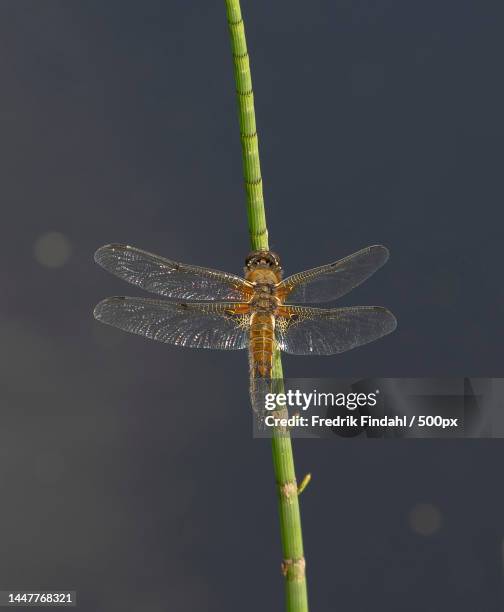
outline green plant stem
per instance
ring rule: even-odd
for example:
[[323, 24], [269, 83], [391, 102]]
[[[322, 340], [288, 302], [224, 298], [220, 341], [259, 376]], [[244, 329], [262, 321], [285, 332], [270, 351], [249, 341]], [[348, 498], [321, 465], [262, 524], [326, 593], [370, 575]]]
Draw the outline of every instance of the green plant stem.
[[261, 171], [260, 165], [253, 93], [250, 67], [244, 27], [239, 0], [226, 0], [227, 17], [231, 41], [239, 116], [240, 134], [242, 150], [243, 167], [247, 204], [248, 223], [250, 236], [250, 242], [252, 250], [268, 249], [268, 234], [266, 222]]
[[[231, 43], [239, 114], [239, 118], [250, 242], [252, 250], [269, 249], [260, 164], [251, 74], [243, 21], [239, 0], [225, 0]], [[276, 429], [273, 434], [272, 443], [273, 462], [277, 487], [283, 556], [282, 571], [285, 578], [286, 600], [286, 608], [288, 612], [308, 612], [308, 606], [300, 511], [291, 439], [289, 434], [284, 430]], [[283, 380], [283, 373], [280, 352], [276, 349], [273, 361], [272, 379]]]

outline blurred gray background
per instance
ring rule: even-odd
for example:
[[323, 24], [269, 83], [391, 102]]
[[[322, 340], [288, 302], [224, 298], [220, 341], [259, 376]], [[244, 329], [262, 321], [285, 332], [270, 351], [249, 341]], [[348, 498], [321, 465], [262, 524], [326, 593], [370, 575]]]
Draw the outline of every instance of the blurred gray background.
[[[93, 305], [106, 295], [141, 293], [95, 266], [92, 252], [105, 242], [126, 242], [180, 261], [240, 272], [248, 245], [236, 108], [224, 2], [142, 0], [4, 0], [0, 2], [1, 139], [0, 452], [0, 588], [76, 589], [82, 611], [281, 610], [283, 603], [278, 525], [269, 441], [251, 439], [246, 354], [177, 349], [101, 326], [92, 319]], [[338, 0], [243, 2], [253, 73], [271, 247], [281, 254], [287, 274], [328, 262], [373, 243], [386, 243], [393, 255], [385, 268], [340, 303], [386, 305], [399, 317], [398, 331], [379, 342], [335, 358], [285, 357], [288, 376], [502, 376], [504, 291], [502, 280], [502, 21], [498, 3], [472, 0]], [[502, 440], [365, 442], [340, 440], [297, 440], [295, 448], [299, 477], [311, 470], [314, 480], [301, 498], [312, 610], [358, 612], [365, 610], [486, 612], [502, 609], [504, 498], [499, 485], [504, 448]]]

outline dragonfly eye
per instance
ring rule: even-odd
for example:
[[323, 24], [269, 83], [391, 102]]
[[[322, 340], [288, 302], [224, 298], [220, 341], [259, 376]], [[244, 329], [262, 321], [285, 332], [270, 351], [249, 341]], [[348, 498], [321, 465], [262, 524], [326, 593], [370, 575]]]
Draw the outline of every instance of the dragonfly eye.
[[257, 266], [280, 267], [280, 260], [279, 256], [275, 253], [271, 251], [253, 251], [249, 253], [245, 261], [246, 268], [250, 269], [251, 268]]

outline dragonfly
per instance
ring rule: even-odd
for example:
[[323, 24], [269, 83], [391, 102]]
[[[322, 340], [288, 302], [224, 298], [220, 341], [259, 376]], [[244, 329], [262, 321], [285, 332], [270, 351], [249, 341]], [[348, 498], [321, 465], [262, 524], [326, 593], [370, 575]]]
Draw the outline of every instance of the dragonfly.
[[94, 308], [94, 316], [98, 321], [147, 338], [182, 347], [233, 350], [248, 349], [252, 390], [255, 380], [271, 380], [274, 349], [297, 355], [332, 355], [341, 353], [381, 338], [396, 329], [397, 321], [393, 314], [382, 306], [356, 306], [336, 308], [322, 308], [304, 305], [335, 301], [362, 283], [384, 265], [390, 254], [383, 245], [370, 246], [335, 262], [292, 275], [284, 279], [279, 256], [269, 249], [250, 252], [245, 260], [244, 277], [208, 268], [179, 263], [128, 245], [112, 244], [98, 248], [94, 260], [107, 271], [138, 287], [168, 299], [153, 299], [141, 297], [108, 297]]

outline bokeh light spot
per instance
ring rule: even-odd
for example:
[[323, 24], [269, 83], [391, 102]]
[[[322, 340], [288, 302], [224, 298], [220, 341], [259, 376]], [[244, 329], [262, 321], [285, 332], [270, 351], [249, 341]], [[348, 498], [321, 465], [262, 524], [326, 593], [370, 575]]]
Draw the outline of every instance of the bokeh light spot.
[[409, 517], [409, 523], [412, 530], [419, 535], [427, 536], [432, 535], [440, 529], [442, 520], [441, 513], [439, 509], [432, 504], [426, 503], [421, 503], [414, 506], [410, 512]]
[[47, 232], [38, 237], [34, 244], [34, 255], [37, 262], [44, 267], [53, 268], [59, 268], [66, 264], [71, 254], [71, 244], [67, 237], [61, 233], [57, 232]]

